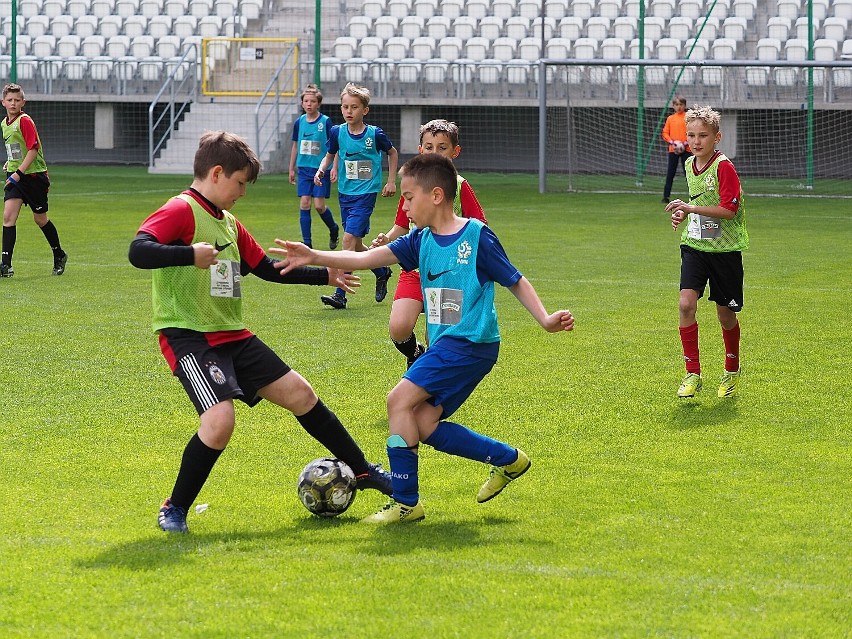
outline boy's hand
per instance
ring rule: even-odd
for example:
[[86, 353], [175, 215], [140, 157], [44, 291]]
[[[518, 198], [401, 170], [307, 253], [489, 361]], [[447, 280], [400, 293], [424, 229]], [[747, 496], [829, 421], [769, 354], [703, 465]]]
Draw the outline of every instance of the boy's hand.
[[391, 197], [395, 194], [397, 189], [395, 181], [389, 181], [382, 190], [381, 193], [382, 197]]
[[683, 222], [687, 215], [686, 207], [688, 207], [688, 204], [679, 199], [675, 199], [666, 205], [665, 211], [671, 213], [671, 220], [673, 229], [677, 230], [679, 224]]
[[206, 242], [200, 242], [192, 245], [194, 253], [194, 266], [202, 270], [218, 263], [216, 257], [219, 252], [210, 244]]
[[572, 314], [568, 309], [556, 311], [556, 312], [548, 316], [543, 327], [549, 332], [571, 331], [574, 327], [574, 318]]
[[293, 169], [289, 169], [289, 182], [291, 185], [295, 185], [296, 181], [295, 180], [295, 170]]
[[318, 169], [315, 174], [314, 179], [314, 184], [318, 186], [322, 186], [322, 179], [324, 174], [324, 170], [320, 169]]
[[387, 235], [383, 233], [379, 233], [375, 239], [371, 243], [370, 248], [374, 248], [378, 247], [383, 246], [389, 243], [389, 239]]
[[312, 258], [313, 250], [300, 242], [292, 242], [279, 239], [274, 240], [278, 247], [268, 248], [268, 253], [284, 256], [283, 260], [276, 262], [273, 266], [281, 270], [281, 275], [285, 275], [296, 268], [312, 264]]
[[338, 178], [338, 172], [336, 167], [332, 167], [331, 171], [330, 172], [330, 180], [332, 183], [336, 183]]
[[356, 293], [355, 288], [360, 287], [360, 277], [342, 270], [343, 269], [328, 268], [329, 276], [329, 285], [335, 287], [341, 288], [347, 292], [352, 294]]

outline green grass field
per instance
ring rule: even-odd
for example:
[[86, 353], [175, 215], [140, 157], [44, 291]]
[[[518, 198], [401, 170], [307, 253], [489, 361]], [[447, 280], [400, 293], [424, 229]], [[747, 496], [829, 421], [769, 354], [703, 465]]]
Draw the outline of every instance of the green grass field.
[[[490, 503], [475, 504], [487, 467], [421, 447], [421, 491], [428, 518], [419, 524], [377, 530], [358, 521], [385, 503], [376, 493], [362, 493], [344, 516], [329, 521], [312, 518], [295, 497], [295, 482], [303, 465], [326, 452], [304, 433], [290, 414], [268, 404], [237, 408], [237, 432], [198, 499], [210, 509], [189, 517], [190, 536], [167, 536], [156, 528], [157, 508], [172, 486], [184, 445], [197, 426], [195, 411], [163, 361], [150, 328], [150, 275], [127, 264], [127, 247], [144, 217], [190, 181], [184, 176], [148, 176], [143, 169], [56, 167], [50, 209], [70, 258], [65, 276], [52, 278], [48, 246], [25, 209], [18, 224], [14, 278], [0, 280], [0, 420], [0, 637], [122, 637], [505, 637], [849, 637], [852, 624], [852, 457], [850, 450], [849, 315], [845, 300], [852, 294], [852, 212], [847, 200], [748, 199], [752, 248], [746, 254], [746, 297], [742, 323], [743, 380], [739, 398], [719, 401], [714, 393], [725, 355], [712, 303], [698, 306], [706, 391], [695, 400], [678, 401], [674, 394], [683, 372], [677, 329], [678, 242], [656, 195], [537, 194], [533, 177], [468, 175], [511, 259], [532, 282], [550, 311], [567, 306], [578, 319], [574, 333], [547, 335], [505, 289], [497, 292], [503, 345], [499, 364], [456, 415], [458, 421], [526, 449], [534, 461], [530, 472]], [[321, 288], [274, 285], [247, 277], [245, 315], [248, 325], [308, 379], [375, 460], [386, 462], [385, 396], [403, 373], [404, 362], [385, 336], [390, 305], [372, 301], [372, 274], [366, 273], [364, 289], [343, 313], [320, 305]], [[264, 246], [277, 237], [298, 239], [297, 199], [285, 176], [262, 176], [234, 211]], [[396, 201], [381, 200], [371, 232], [389, 229]]]

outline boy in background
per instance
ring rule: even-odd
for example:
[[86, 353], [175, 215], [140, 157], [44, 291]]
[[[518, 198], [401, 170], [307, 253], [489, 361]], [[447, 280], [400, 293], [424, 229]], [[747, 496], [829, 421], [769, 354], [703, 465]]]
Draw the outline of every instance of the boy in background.
[[694, 155], [688, 159], [686, 165], [689, 201], [673, 200], [664, 209], [671, 214], [672, 227], [676, 230], [682, 222], [688, 221], [681, 233], [681, 265], [679, 311], [679, 329], [687, 373], [677, 391], [678, 398], [694, 397], [702, 388], [697, 316], [697, 302], [702, 296], [709, 280], [710, 289], [709, 299], [715, 302], [726, 353], [724, 370], [717, 393], [720, 398], [737, 395], [740, 373], [740, 327], [737, 314], [743, 307], [743, 272], [742, 253], [749, 245], [742, 188], [738, 175], [731, 161], [715, 148], [721, 140], [720, 114], [708, 106], [694, 106], [686, 115], [687, 139]]
[[[315, 174], [314, 183], [320, 185], [326, 169], [337, 157], [343, 169], [338, 176], [338, 191], [342, 224], [344, 229], [343, 249], [349, 251], [366, 251], [368, 247], [362, 242], [370, 228], [370, 218], [374, 210], [378, 192], [384, 197], [392, 197], [396, 192], [397, 150], [382, 129], [364, 122], [364, 118], [369, 113], [370, 91], [363, 87], [348, 82], [341, 94], [341, 110], [345, 123], [331, 128], [327, 152]], [[376, 279], [375, 298], [377, 302], [383, 301], [387, 293], [387, 283], [392, 274], [391, 268], [386, 267], [373, 269]], [[347, 304], [346, 291], [339, 287], [333, 295], [320, 297], [323, 303], [335, 309], [345, 309]], [[382, 152], [388, 155], [389, 180], [382, 188]]]
[[492, 464], [491, 475], [475, 497], [480, 504], [497, 496], [509, 483], [529, 470], [531, 461], [523, 451], [448, 420], [496, 363], [500, 341], [494, 297], [494, 282], [507, 287], [547, 332], [571, 331], [575, 320], [568, 309], [549, 314], [531, 284], [509, 261], [496, 235], [481, 221], [457, 217], [453, 206], [458, 177], [451, 159], [432, 153], [415, 156], [403, 166], [401, 185], [406, 211], [417, 229], [388, 245], [365, 252], [319, 252], [300, 244], [275, 240], [280, 247], [269, 252], [287, 256], [285, 261], [276, 264], [286, 273], [310, 263], [357, 269], [399, 263], [408, 271], [418, 267], [426, 277], [422, 282], [430, 347], [413, 364], [388, 396], [389, 439], [387, 445], [393, 484], [392, 500], [378, 512], [362, 521], [367, 523], [388, 524], [417, 521], [426, 517], [419, 495], [418, 452], [420, 441], [446, 453]]
[[48, 195], [50, 181], [41, 143], [35, 124], [30, 116], [23, 112], [26, 101], [23, 89], [18, 84], [8, 84], [3, 87], [2, 100], [7, 115], [2, 122], [2, 130], [7, 158], [4, 167], [5, 172], [3, 224], [2, 235], [2, 256], [0, 260], [0, 277], [13, 277], [12, 259], [16, 238], [16, 223], [24, 203], [31, 208], [35, 223], [39, 226], [53, 253], [53, 275], [62, 275], [66, 269], [67, 254], [61, 247], [57, 229], [48, 217]]
[[332, 168], [328, 179], [323, 179], [319, 185], [314, 184], [314, 177], [327, 144], [329, 133], [332, 126], [330, 118], [319, 111], [323, 97], [316, 85], [308, 83], [301, 95], [301, 103], [304, 113], [294, 122], [289, 170], [289, 183], [297, 185], [297, 194], [300, 199], [300, 225], [303, 243], [312, 247], [312, 233], [311, 202], [323, 222], [329, 230], [329, 248], [333, 250], [337, 247], [339, 239], [339, 227], [335, 221], [332, 212], [326, 205], [326, 200], [330, 195], [332, 182], [337, 180], [336, 165]]
[[[418, 319], [424, 308], [419, 271], [416, 269], [411, 271], [401, 270], [394, 297], [389, 323], [389, 334], [394, 345], [406, 358], [408, 368], [425, 351], [425, 347], [417, 341], [414, 331]], [[459, 144], [459, 128], [455, 123], [442, 119], [437, 119], [420, 126], [420, 144], [418, 148], [420, 153], [437, 153], [452, 160], [456, 158], [462, 150]], [[484, 212], [467, 180], [459, 175], [457, 179], [457, 192], [453, 202], [454, 213], [462, 217], [477, 219], [487, 224], [487, 220]], [[394, 225], [386, 234], [380, 233], [372, 243], [372, 247], [383, 246], [407, 233], [411, 224], [404, 207], [405, 201], [401, 196]]]
[[158, 525], [166, 532], [187, 533], [186, 515], [235, 430], [235, 398], [252, 407], [264, 398], [292, 412], [302, 427], [334, 455], [349, 465], [357, 476], [358, 488], [373, 488], [390, 495], [389, 473], [370, 463], [334, 413], [317, 396], [310, 384], [249, 330], [242, 321], [241, 278], [251, 273], [267, 281], [289, 284], [336, 285], [351, 291], [358, 278], [334, 269], [304, 268], [281, 275], [259, 244], [227, 209], [245, 194], [246, 184], [256, 182], [261, 166], [253, 150], [241, 138], [221, 130], [202, 135], [194, 162], [194, 177], [190, 188], [168, 201], [143, 222], [129, 249], [129, 261], [138, 268], [153, 269], [153, 328], [158, 334], [161, 351], [200, 415], [200, 427], [185, 448], [174, 488], [159, 510]]

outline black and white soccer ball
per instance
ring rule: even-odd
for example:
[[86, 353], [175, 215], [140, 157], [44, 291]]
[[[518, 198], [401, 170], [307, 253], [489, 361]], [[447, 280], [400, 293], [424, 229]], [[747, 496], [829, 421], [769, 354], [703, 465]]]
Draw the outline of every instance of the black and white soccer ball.
[[333, 517], [345, 512], [354, 501], [356, 494], [357, 481], [354, 473], [350, 467], [341, 460], [332, 458], [319, 458], [306, 465], [300, 475], [298, 483], [298, 495], [303, 505], [312, 513], [321, 517]]

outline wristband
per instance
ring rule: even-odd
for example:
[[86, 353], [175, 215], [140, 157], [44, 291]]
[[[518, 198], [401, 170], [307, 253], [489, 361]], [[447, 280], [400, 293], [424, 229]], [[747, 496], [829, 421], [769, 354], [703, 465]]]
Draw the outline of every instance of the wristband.
[[14, 177], [17, 172], [14, 172], [7, 177], [7, 181], [9, 181], [13, 183], [14, 184], [18, 184], [19, 180], [15, 179], [14, 178]]
[[20, 169], [16, 169], [16, 170], [17, 171], [13, 172], [19, 176], [19, 179], [21, 179], [25, 177], [25, 174], [20, 171]]

